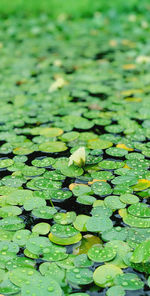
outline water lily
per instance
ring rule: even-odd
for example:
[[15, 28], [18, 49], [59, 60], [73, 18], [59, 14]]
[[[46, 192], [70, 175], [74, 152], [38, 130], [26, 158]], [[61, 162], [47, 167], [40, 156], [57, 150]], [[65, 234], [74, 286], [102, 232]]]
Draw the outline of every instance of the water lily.
[[136, 62], [139, 64], [142, 64], [147, 63], [145, 64], [149, 63], [150, 63], [150, 56], [146, 56], [143, 55], [139, 56], [136, 58]]
[[81, 147], [78, 149], [69, 157], [69, 161], [68, 166], [72, 165], [73, 164], [74, 164], [80, 167], [84, 165], [85, 163], [85, 147]]

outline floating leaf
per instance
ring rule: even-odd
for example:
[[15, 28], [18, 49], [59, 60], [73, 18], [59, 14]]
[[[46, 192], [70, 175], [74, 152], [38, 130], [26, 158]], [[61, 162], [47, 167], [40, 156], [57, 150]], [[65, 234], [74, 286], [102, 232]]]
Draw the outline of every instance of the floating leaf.
[[66, 147], [65, 143], [57, 141], [55, 142], [46, 142], [40, 145], [39, 146], [39, 150], [43, 151], [44, 152], [50, 153], [59, 152], [67, 150], [67, 145]]
[[114, 144], [113, 143], [105, 140], [97, 139], [91, 139], [93, 140], [89, 140], [88, 143], [88, 148], [93, 149], [105, 149], [110, 147]]
[[111, 247], [107, 247], [107, 246], [103, 248], [100, 244], [99, 246], [93, 246], [90, 250], [89, 248], [88, 255], [88, 256], [92, 261], [97, 262], [104, 262], [111, 261], [116, 255], [116, 251]]
[[124, 273], [126, 274], [121, 274], [117, 275], [114, 281], [115, 285], [119, 285], [123, 287], [126, 290], [135, 290], [142, 289], [144, 285], [144, 284], [138, 276], [132, 273]]
[[114, 285], [114, 282], [115, 278], [117, 275], [122, 273], [122, 270], [118, 267], [112, 264], [108, 264], [100, 266], [94, 271], [93, 277], [94, 281], [97, 286], [104, 287], [109, 287]]
[[82, 285], [86, 285], [92, 282], [93, 282], [93, 274], [91, 270], [84, 268], [76, 268], [78, 267], [74, 268], [70, 270], [68, 270], [66, 276], [69, 283], [73, 284]]

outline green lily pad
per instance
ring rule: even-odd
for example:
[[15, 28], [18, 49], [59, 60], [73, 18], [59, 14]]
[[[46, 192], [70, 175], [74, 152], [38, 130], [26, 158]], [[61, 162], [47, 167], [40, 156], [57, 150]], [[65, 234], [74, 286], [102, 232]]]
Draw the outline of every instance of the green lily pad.
[[42, 275], [47, 276], [49, 276], [54, 279], [60, 283], [61, 283], [65, 276], [65, 274], [64, 270], [57, 266], [57, 264], [53, 262], [49, 263], [51, 262], [45, 262], [40, 265], [39, 269]]
[[106, 244], [106, 246], [111, 247], [117, 252], [117, 254], [111, 262], [114, 265], [121, 268], [125, 268], [127, 267], [124, 261], [124, 257], [127, 256], [125, 255], [131, 251], [131, 249], [127, 243], [127, 242], [122, 241], [117, 239], [118, 240], [112, 240]]
[[36, 127], [31, 129], [31, 134], [34, 135], [43, 135], [49, 138], [50, 137], [55, 137], [60, 136], [63, 132], [63, 130], [59, 128], [49, 127]]
[[6, 158], [4, 159], [0, 159], [0, 169], [9, 167], [9, 166], [13, 165], [14, 161], [12, 159]]
[[102, 239], [107, 242], [108, 241], [117, 240], [121, 240], [125, 241], [127, 237], [128, 233], [128, 229], [124, 227], [125, 228], [118, 226], [117, 227], [113, 227], [112, 229], [102, 232]]
[[146, 241], [145, 241], [138, 245], [135, 249], [130, 259], [131, 262], [136, 263], [144, 263], [149, 262], [150, 250], [150, 240]]
[[74, 265], [77, 267], [85, 267], [83, 268], [89, 267], [93, 265], [93, 262], [90, 260], [89, 259], [86, 254], [82, 254], [77, 256], [76, 256], [74, 260]]
[[112, 287], [111, 287], [107, 290], [106, 295], [107, 296], [117, 296], [115, 295], [120, 296], [125, 296], [125, 292], [122, 286], [114, 286]]
[[43, 158], [37, 158], [32, 161], [32, 165], [36, 166], [37, 167], [48, 167], [52, 165], [55, 161], [55, 159], [51, 157], [45, 157]]
[[116, 161], [108, 160], [104, 160], [100, 162], [99, 165], [100, 168], [105, 169], [111, 170], [116, 169], [122, 168], [124, 166], [124, 162], [122, 161]]
[[138, 180], [138, 179], [137, 177], [133, 175], [134, 176], [123, 176], [115, 177], [111, 182], [114, 184], [122, 184], [130, 186], [136, 184]]
[[127, 185], [125, 184], [126, 185], [122, 184], [118, 184], [120, 185], [117, 185], [114, 187], [113, 194], [119, 195], [126, 194], [132, 194], [133, 193], [133, 189]]
[[91, 175], [94, 179], [105, 180], [109, 180], [113, 178], [113, 174], [109, 171], [98, 171], [96, 172], [92, 172]]
[[61, 173], [65, 176], [70, 177], [77, 177], [82, 175], [83, 173], [83, 169], [74, 165], [69, 166], [65, 165], [67, 166], [62, 166], [64, 167], [60, 168]]
[[11, 241], [13, 237], [14, 233], [12, 231], [8, 231], [4, 229], [0, 229], [0, 241]]
[[[112, 211], [111, 209], [104, 206], [104, 202], [103, 204], [98, 204], [94, 207], [93, 207], [91, 212], [92, 216], [98, 217], [102, 217], [102, 218], [106, 217], [110, 217], [112, 215]], [[96, 200], [99, 202], [102, 200]]]
[[13, 258], [11, 261], [7, 261], [6, 266], [6, 267], [10, 272], [10, 270], [14, 270], [16, 268], [21, 268], [19, 267], [23, 268], [23, 267], [27, 268], [25, 267], [30, 268], [34, 268], [35, 266], [35, 262], [32, 260], [28, 258], [24, 257], [15, 257], [17, 258]]
[[113, 124], [113, 125], [106, 126], [105, 129], [107, 131], [111, 133], [118, 133], [122, 132], [124, 128], [122, 126]]
[[76, 268], [78, 267], [68, 270], [66, 276], [69, 283], [73, 284], [82, 285], [86, 285], [93, 282], [93, 272], [90, 270], [86, 268]]
[[125, 208], [126, 205], [122, 202], [120, 201], [120, 197], [118, 196], [113, 195], [111, 196], [107, 196], [104, 200], [104, 202], [105, 206], [113, 210], [124, 208]]
[[76, 256], [72, 254], [69, 254], [68, 257], [62, 260], [57, 262], [56, 264], [60, 267], [66, 270], [68, 269], [72, 269], [74, 266], [75, 268], [74, 264], [74, 260]]
[[43, 295], [52, 296], [56, 295], [61, 296], [62, 294], [62, 290], [59, 285], [58, 282], [53, 279], [50, 279], [49, 276], [45, 276], [43, 277], [37, 276], [39, 277], [35, 277], [34, 280], [30, 281], [30, 280], [23, 285], [21, 291], [22, 296], [26, 296], [27, 294], [34, 295], [35, 293], [38, 295], [45, 296]]
[[86, 293], [74, 293], [72, 294], [67, 295], [69, 296], [88, 296], [88, 294]]
[[86, 223], [90, 216], [84, 215], [78, 215], [76, 218], [76, 219], [73, 224], [74, 226], [77, 230], [82, 232], [87, 231], [86, 224]]
[[44, 254], [43, 253], [43, 249], [48, 247], [52, 245], [51, 244], [48, 238], [46, 237], [37, 237], [39, 236], [28, 239], [26, 243], [26, 247], [28, 250], [30, 252], [36, 255]]
[[2, 219], [1, 221], [0, 219], [0, 228], [7, 230], [9, 230], [13, 231], [21, 229], [25, 227], [25, 224], [23, 223], [23, 219], [20, 218], [20, 217], [10, 216], [12, 217], [7, 217]]
[[66, 133], [65, 133], [61, 136], [59, 138], [61, 141], [68, 142], [76, 140], [79, 136], [79, 133], [74, 131]]
[[34, 226], [32, 229], [32, 232], [38, 234], [44, 235], [49, 233], [51, 227], [50, 224], [43, 222], [39, 223], [38, 223], [35, 225]]
[[11, 166], [10, 165], [7, 169], [9, 170], [7, 171], [16, 172], [18, 171], [18, 172], [22, 171], [25, 165], [24, 163], [20, 162], [16, 162]]
[[82, 196], [78, 196], [78, 198], [76, 200], [78, 203], [86, 205], [92, 205], [96, 199], [95, 197], [88, 195], [80, 195]]
[[56, 244], [50, 244], [50, 245], [44, 248], [43, 249], [43, 260], [54, 262], [56, 262], [66, 259], [68, 256], [67, 252], [66, 254], [66, 249], [64, 247], [55, 245]]
[[78, 233], [75, 235], [70, 237], [64, 238], [65, 237], [60, 237], [56, 236], [51, 233], [49, 235], [50, 242], [51, 241], [56, 244], [61, 245], [70, 245], [78, 243], [82, 238], [82, 235], [79, 233]]
[[135, 290], [142, 289], [144, 285], [144, 284], [138, 276], [133, 273], [126, 273], [124, 274], [120, 274], [116, 276], [114, 281], [115, 285], [119, 285], [123, 287], [126, 290]]
[[91, 193], [91, 188], [89, 186], [82, 184], [78, 184], [80, 185], [76, 185], [72, 190], [73, 194], [77, 196], [86, 194]]
[[26, 182], [26, 179], [22, 177], [13, 176], [11, 175], [12, 176], [7, 176], [2, 179], [1, 181], [3, 185], [13, 187], [20, 187], [22, 184]]
[[114, 285], [114, 282], [115, 278], [118, 274], [122, 274], [122, 270], [118, 267], [112, 264], [108, 264], [100, 266], [94, 271], [93, 277], [94, 281], [97, 286], [104, 287], [109, 287]]
[[127, 160], [126, 163], [129, 167], [134, 169], [134, 168], [138, 169], [136, 168], [143, 169], [147, 169], [149, 166], [149, 162], [147, 160], [143, 159], [129, 159], [131, 160]]
[[65, 238], [72, 237], [77, 234], [78, 234], [78, 232], [72, 225], [68, 225], [54, 224], [51, 228], [51, 233], [56, 236], [60, 238]]
[[129, 214], [137, 217], [144, 218], [150, 218], [150, 207], [148, 207], [148, 205], [141, 203], [136, 203], [136, 204], [129, 206], [128, 211]]
[[17, 216], [21, 214], [22, 212], [22, 211], [19, 207], [15, 206], [5, 206], [1, 208], [0, 209], [0, 216], [3, 218], [13, 216]]
[[27, 156], [23, 155], [19, 156], [21, 155], [17, 156], [14, 156], [13, 160], [16, 162], [23, 162], [23, 163], [27, 161], [28, 157], [27, 159]]
[[122, 157], [128, 154], [128, 151], [127, 150], [115, 147], [111, 147], [111, 148], [106, 149], [106, 153], [111, 156], [118, 157]]
[[33, 166], [27, 166], [27, 165], [23, 167], [22, 172], [23, 175], [28, 177], [29, 176], [37, 176], [42, 175], [45, 171], [45, 169], [43, 168], [37, 168]]
[[16, 189], [13, 187], [4, 186], [0, 186], [0, 195], [3, 195], [11, 193], [15, 191]]
[[32, 198], [32, 191], [28, 190], [14, 190], [13, 192], [9, 193], [7, 197], [6, 198], [6, 199], [8, 203], [8, 204], [13, 205], [23, 205], [25, 201], [31, 198]]
[[53, 207], [46, 206], [42, 206], [42, 210], [41, 208], [37, 208], [32, 210], [32, 214], [36, 217], [46, 219], [52, 219], [54, 215], [55, 213], [56, 215], [57, 210]]
[[43, 178], [42, 177], [37, 180], [33, 181], [36, 188], [41, 189], [45, 189], [43, 190], [47, 189], [51, 189], [55, 188], [57, 189], [61, 188], [61, 184], [62, 186], [61, 182], [48, 180], [49, 179]]
[[133, 227], [142, 228], [149, 228], [150, 226], [150, 218], [143, 218], [134, 216], [129, 214], [126, 209], [121, 209], [119, 212], [119, 213], [121, 216], [124, 222], [125, 223]]
[[35, 198], [27, 199], [24, 203], [24, 209], [27, 211], [31, 211], [33, 209], [41, 207], [45, 207], [46, 205], [46, 201], [44, 199], [37, 197], [33, 197]]
[[24, 267], [20, 268], [22, 267], [14, 269], [13, 270], [9, 272], [9, 278], [11, 282], [15, 285], [19, 287], [21, 287], [25, 284], [31, 281], [33, 277], [39, 274], [38, 271], [37, 271], [32, 268]]
[[20, 290], [20, 288], [15, 285], [14, 284], [10, 282], [10, 280], [6, 278], [5, 280], [0, 283], [0, 293], [4, 293], [4, 295], [12, 295], [18, 293]]
[[65, 179], [64, 175], [60, 174], [60, 171], [59, 173], [56, 169], [55, 171], [46, 171], [43, 176], [45, 178], [56, 181], [63, 181]]
[[88, 231], [93, 232], [101, 232], [111, 229], [113, 226], [112, 222], [108, 217], [102, 218], [103, 217], [98, 217], [92, 216], [94, 217], [90, 217], [87, 221], [85, 225]]
[[72, 212], [63, 213], [59, 213], [55, 214], [54, 219], [55, 222], [62, 225], [72, 224], [75, 220], [76, 218], [76, 213], [72, 211]]
[[18, 244], [18, 245], [22, 247], [26, 245], [27, 240], [30, 238], [31, 234], [32, 233], [28, 230], [26, 229], [22, 229], [20, 230], [19, 230], [15, 232], [13, 237], [13, 241]]
[[96, 245], [89, 249], [88, 254], [88, 256], [92, 261], [97, 262], [104, 262], [111, 261], [116, 255], [116, 251], [111, 247], [107, 247], [107, 246], [103, 248], [101, 245]]
[[127, 241], [129, 246], [133, 248], [134, 248], [138, 245], [146, 240], [149, 240], [150, 238], [150, 229], [148, 228], [132, 228], [134, 227], [130, 228], [129, 227], [128, 232]]
[[1, 242], [0, 243], [0, 253], [2, 251], [6, 252], [5, 251], [14, 253], [18, 253], [19, 249], [18, 245], [14, 242], [8, 242], [3, 241]]
[[111, 194], [112, 190], [111, 186], [107, 183], [105, 182], [95, 182], [91, 187], [93, 191], [96, 195], [101, 195], [99, 196], [107, 195]]
[[62, 142], [57, 141], [55, 142], [46, 142], [40, 145], [39, 146], [39, 150], [45, 152], [49, 153], [60, 152], [67, 150], [67, 148], [66, 144]]
[[119, 195], [121, 196], [119, 197], [121, 202], [128, 204], [134, 204], [138, 203], [139, 199], [136, 195], [130, 194], [121, 194], [123, 195]]
[[90, 149], [105, 149], [110, 147], [114, 144], [113, 143], [105, 140], [97, 139], [91, 139], [93, 140], [89, 140], [88, 143], [87, 147]]

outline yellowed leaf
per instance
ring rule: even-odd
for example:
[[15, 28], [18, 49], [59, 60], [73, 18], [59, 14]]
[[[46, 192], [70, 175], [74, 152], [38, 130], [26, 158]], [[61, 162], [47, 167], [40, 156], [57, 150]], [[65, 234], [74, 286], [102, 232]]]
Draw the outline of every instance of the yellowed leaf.
[[76, 255], [83, 254], [87, 254], [88, 251], [93, 245], [102, 244], [102, 242], [99, 237], [89, 234], [85, 235], [84, 235], [82, 239], [81, 244], [79, 247], [75, 247], [73, 251], [73, 254]]
[[115, 146], [118, 148], [124, 149], [128, 151], [133, 151], [135, 149], [127, 147], [125, 144], [120, 143]]
[[100, 181], [107, 182], [107, 180], [93, 179], [93, 180], [88, 182], [88, 185], [92, 185], [94, 183]]

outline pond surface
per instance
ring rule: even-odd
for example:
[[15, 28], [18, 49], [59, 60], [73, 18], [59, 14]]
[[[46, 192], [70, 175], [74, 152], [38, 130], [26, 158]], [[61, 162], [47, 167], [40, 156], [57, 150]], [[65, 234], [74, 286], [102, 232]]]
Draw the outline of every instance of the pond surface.
[[150, 209], [149, 205], [150, 189], [150, 123], [149, 48], [149, 29], [143, 25], [144, 16], [139, 14], [133, 23], [129, 15], [113, 17], [96, 14], [94, 18], [75, 21], [62, 19], [52, 22], [48, 16], [42, 15], [37, 18], [24, 19], [18, 18], [1, 19], [1, 40], [0, 46], [1, 60], [0, 111], [0, 250], [0, 291], [1, 295], [36, 296], [88, 296], [125, 296], [148, 296], [150, 284]]

